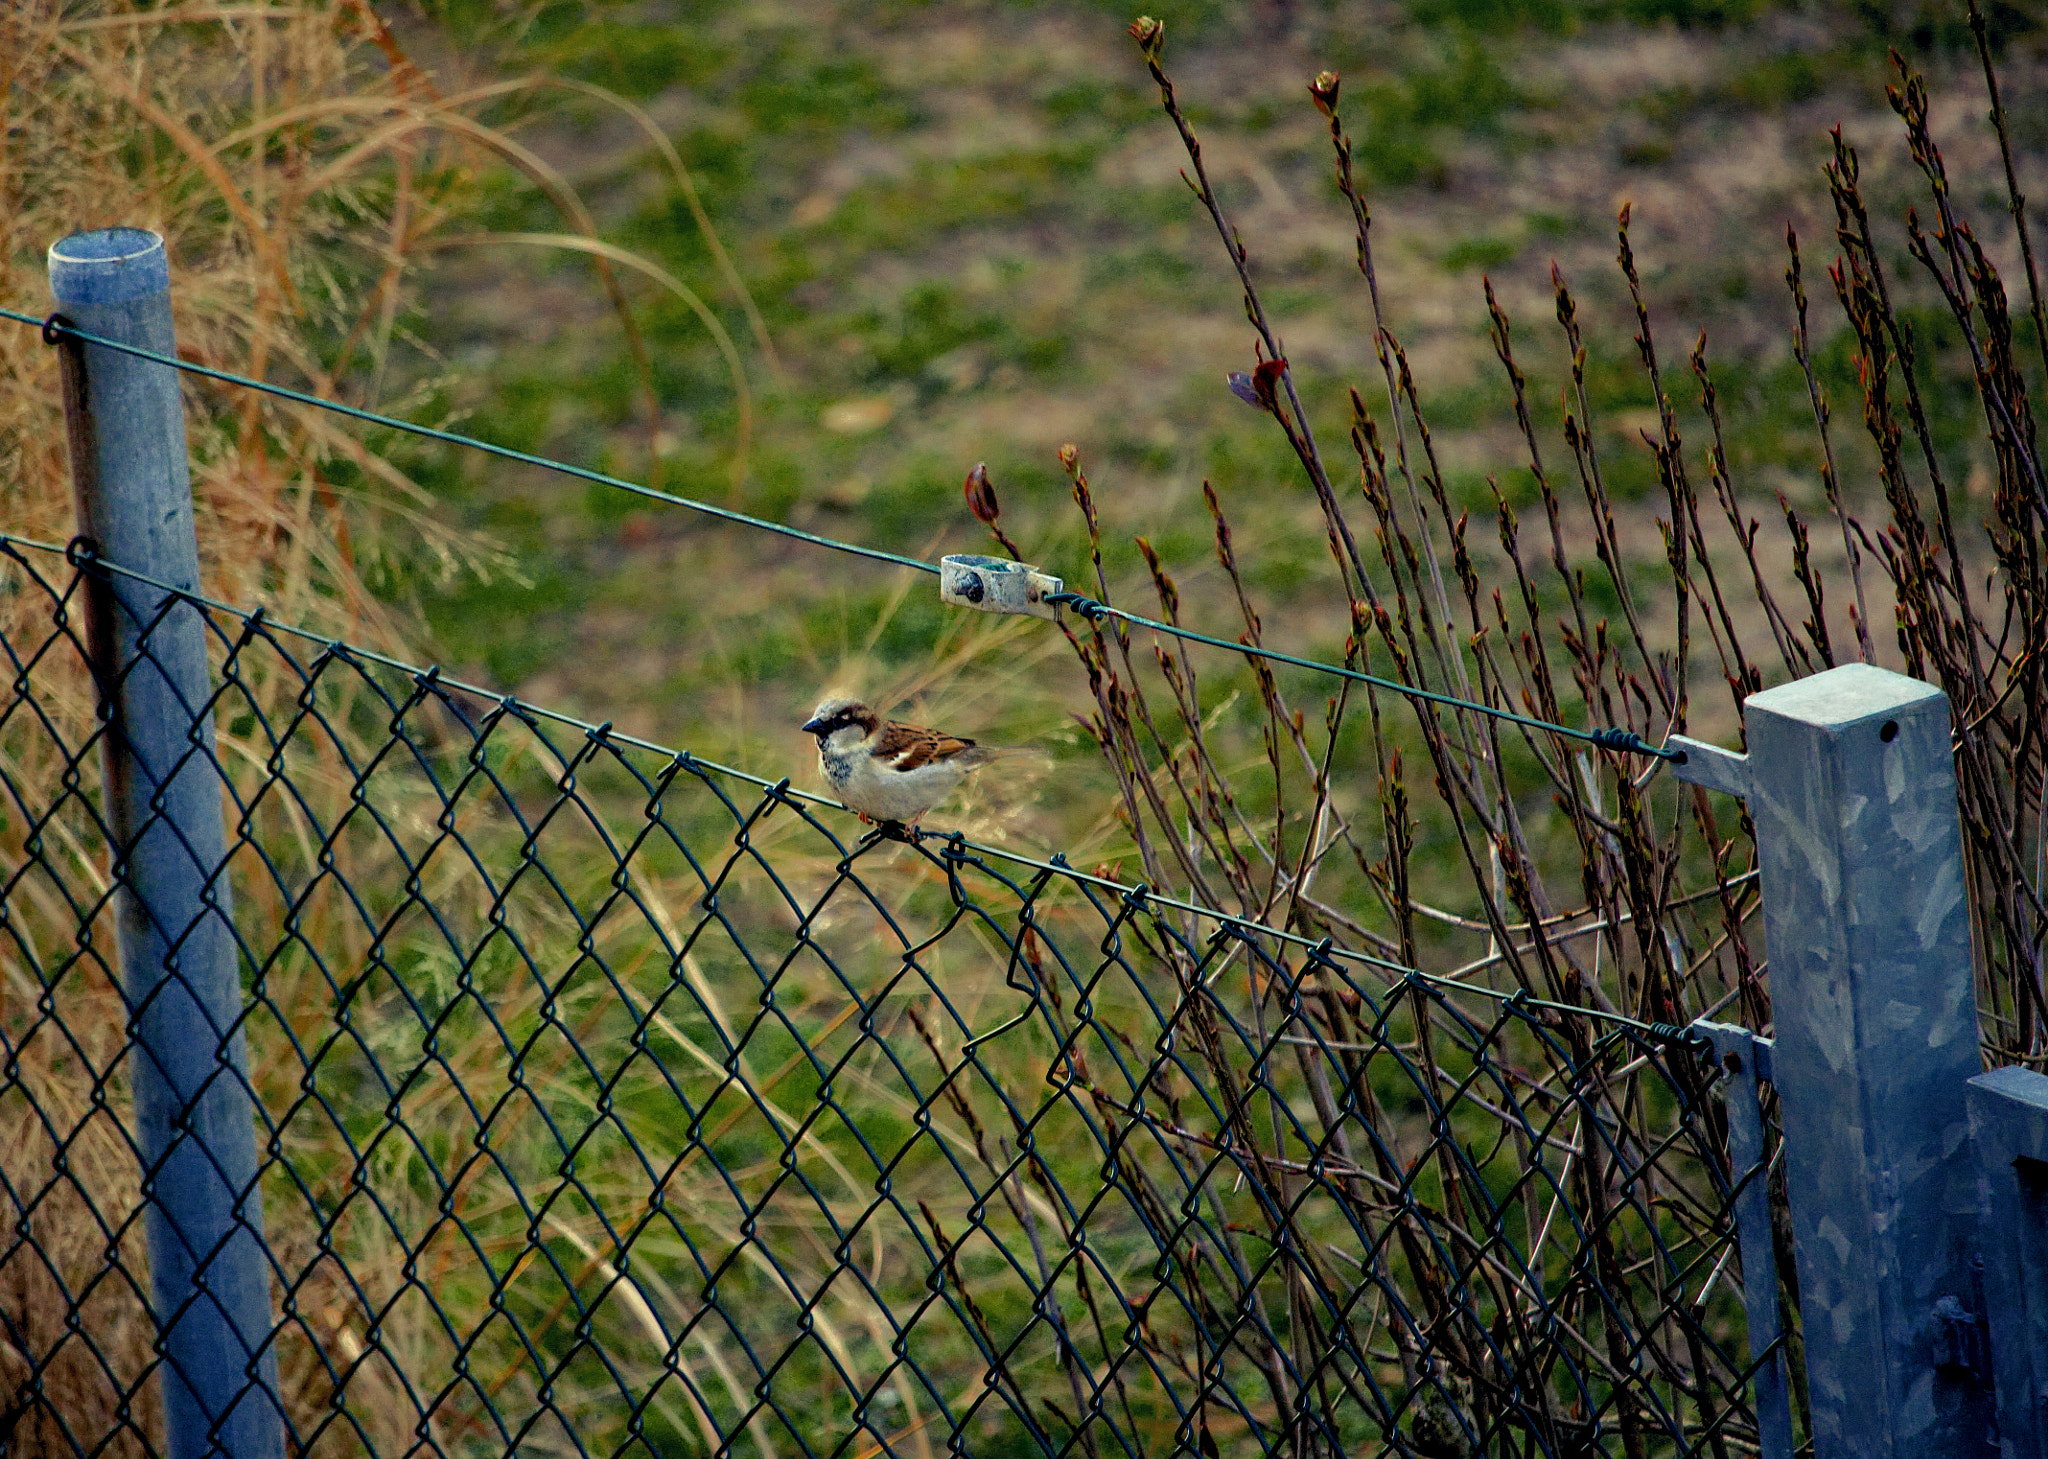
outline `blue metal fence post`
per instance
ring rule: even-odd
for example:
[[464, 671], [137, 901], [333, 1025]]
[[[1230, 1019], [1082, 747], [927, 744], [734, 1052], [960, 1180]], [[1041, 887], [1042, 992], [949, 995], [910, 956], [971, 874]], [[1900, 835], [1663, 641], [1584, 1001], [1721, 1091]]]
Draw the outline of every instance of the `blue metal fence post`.
[[1817, 1459], [1997, 1454], [1988, 1368], [1957, 1330], [1975, 1331], [1976, 1164], [1969, 1144], [1965, 1086], [1980, 1069], [1970, 932], [1947, 697], [1934, 687], [1871, 665], [1846, 665], [1751, 696], [1745, 703], [1746, 758], [1674, 736], [1689, 757], [1679, 776], [1747, 797], [1759, 852], [1787, 1188], [1796, 1246], [1808, 1386]]
[[1732, 1178], [1737, 1187], [1734, 1202], [1746, 1318], [1753, 1370], [1752, 1385], [1761, 1459], [1792, 1459], [1794, 1448], [1787, 1365], [1781, 1338], [1779, 1283], [1769, 1197], [1769, 1172], [1758, 1081], [1772, 1082], [1772, 1040], [1736, 1026], [1697, 1019], [1689, 1031], [1708, 1039], [1721, 1072], [1719, 1087], [1725, 1094]]
[[1971, 1128], [1982, 1177], [1986, 1295], [1996, 1381], [2001, 1448], [2004, 1459], [2048, 1459], [2048, 1076], [2024, 1067], [2004, 1067], [1971, 1079], [1968, 1098]]
[[[119, 882], [118, 947], [134, 1039], [129, 1062], [143, 1172], [152, 1300], [159, 1331], [168, 1452], [175, 1459], [279, 1459], [283, 1452], [270, 1297], [236, 945], [232, 931], [221, 789], [214, 759], [205, 627], [196, 609], [131, 578], [110, 573], [94, 585], [89, 605], [106, 713], [107, 809]], [[79, 529], [107, 561], [196, 592], [198, 563], [180, 387], [175, 369], [60, 336]], [[50, 284], [60, 312], [81, 330], [162, 353], [175, 353], [163, 239], [139, 229], [74, 234], [49, 249]]]

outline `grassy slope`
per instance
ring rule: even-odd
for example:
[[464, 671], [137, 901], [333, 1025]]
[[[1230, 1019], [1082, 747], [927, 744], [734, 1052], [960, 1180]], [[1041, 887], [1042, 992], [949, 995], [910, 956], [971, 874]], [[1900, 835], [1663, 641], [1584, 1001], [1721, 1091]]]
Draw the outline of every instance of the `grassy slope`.
[[[1014, 535], [1051, 569], [1080, 579], [1086, 556], [1053, 452], [1078, 442], [1104, 505], [1113, 574], [1136, 590], [1133, 532], [1153, 539], [1201, 626], [1234, 633], [1198, 493], [1205, 477], [1222, 492], [1275, 644], [1334, 656], [1344, 627], [1311, 497], [1277, 432], [1223, 389], [1224, 371], [1250, 367], [1250, 337], [1221, 246], [1176, 175], [1184, 159], [1113, 9], [1103, 5], [542, 6], [516, 30], [496, 12], [451, 0], [442, 32], [412, 38], [448, 74], [547, 66], [630, 94], [672, 135], [766, 317], [785, 372], [748, 353], [757, 417], [751, 454], [735, 461], [733, 387], [693, 313], [651, 287], [628, 282], [654, 354], [660, 421], [640, 413], [630, 356], [586, 261], [500, 246], [472, 250], [421, 282], [416, 329], [451, 358], [446, 397], [482, 435], [645, 479], [655, 441], [670, 489], [925, 557], [986, 545], [957, 495], [965, 468], [987, 459]], [[1167, 6], [1169, 60], [1341, 479], [1347, 383], [1383, 403], [1349, 225], [1304, 80], [1334, 66], [1375, 204], [1375, 242], [1389, 325], [1408, 345], [1453, 493], [1489, 512], [1489, 476], [1515, 501], [1530, 490], [1484, 327], [1483, 270], [1512, 318], [1542, 428], [1554, 437], [1562, 359], [1547, 270], [1555, 259], [1581, 295], [1609, 481], [1643, 507], [1622, 529], [1648, 571], [1660, 562], [1654, 469], [1638, 433], [1655, 419], [1613, 263], [1615, 207], [1628, 199], [1668, 385], [1696, 442], [1702, 435], [1683, 353], [1705, 327], [1718, 365], [1737, 482], [1774, 537], [1778, 489], [1813, 520], [1822, 512], [1810, 413], [1788, 349], [1783, 226], [1799, 226], [1821, 335], [1836, 319], [1823, 273], [1833, 221], [1818, 174], [1835, 121], [1864, 144], [1875, 196], [1902, 195], [1906, 163], [1881, 93], [1890, 41], [1932, 73], [1952, 172], [1991, 180], [1996, 163], [1960, 27], [1904, 12], [1647, 0], [1595, 10], [1536, 0], [1414, 0], [1409, 4]], [[1066, 719], [1088, 692], [1056, 633], [941, 611], [929, 582], [535, 473], [453, 456], [433, 468], [451, 511], [500, 535], [526, 580], [466, 581], [426, 598], [446, 658], [521, 692], [807, 784], [809, 753], [791, 727], [822, 685], [848, 682], [965, 731], [1049, 744], [1074, 772], [962, 812], [977, 830], [1082, 847], [1105, 839], [1093, 752]], [[654, 259], [712, 300], [744, 348], [748, 327], [645, 139], [597, 103], [536, 109], [522, 134], [585, 192], [609, 239]], [[544, 231], [563, 222], [533, 188], [486, 176], [494, 227]], [[2029, 34], [2007, 56], [2021, 139], [2036, 149], [2048, 128]], [[1846, 347], [1822, 349], [1850, 485], [1862, 469]], [[2003, 257], [2009, 247], [1988, 202], [1964, 195]], [[1951, 442], [1960, 464], [1976, 449], [1966, 417]], [[1830, 564], [1832, 526], [1816, 520], [1816, 557]]]

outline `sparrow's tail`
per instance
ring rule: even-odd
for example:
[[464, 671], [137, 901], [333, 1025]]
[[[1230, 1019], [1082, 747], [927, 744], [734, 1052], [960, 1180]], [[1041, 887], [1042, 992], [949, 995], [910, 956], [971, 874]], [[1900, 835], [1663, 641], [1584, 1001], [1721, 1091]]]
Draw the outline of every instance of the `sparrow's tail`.
[[960, 752], [955, 758], [968, 768], [975, 768], [995, 760], [1016, 757], [1030, 757], [1047, 758], [1047, 752], [1039, 747], [1013, 747], [976, 744]]

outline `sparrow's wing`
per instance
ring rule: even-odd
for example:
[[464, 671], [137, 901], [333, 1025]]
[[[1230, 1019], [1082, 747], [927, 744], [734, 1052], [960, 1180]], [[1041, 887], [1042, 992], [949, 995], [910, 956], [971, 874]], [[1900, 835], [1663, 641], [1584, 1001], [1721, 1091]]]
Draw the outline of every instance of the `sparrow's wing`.
[[874, 758], [899, 773], [906, 773], [932, 764], [946, 762], [965, 756], [967, 763], [977, 763], [982, 756], [974, 755], [977, 747], [974, 741], [945, 734], [937, 730], [891, 721], [882, 728], [871, 750]]

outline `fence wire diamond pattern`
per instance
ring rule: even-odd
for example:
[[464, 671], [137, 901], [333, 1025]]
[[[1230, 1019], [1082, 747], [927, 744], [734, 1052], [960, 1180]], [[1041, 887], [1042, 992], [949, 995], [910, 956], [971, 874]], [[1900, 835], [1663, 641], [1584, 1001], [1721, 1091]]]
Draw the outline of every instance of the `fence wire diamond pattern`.
[[[1728, 1455], [1754, 1451], [1722, 1115], [1695, 1056], [1629, 1025], [1494, 996], [1177, 908], [1094, 876], [946, 837], [850, 839], [851, 819], [775, 785], [550, 716], [211, 606], [214, 747], [194, 734], [228, 801], [227, 890], [241, 954], [280, 1409], [291, 1452], [312, 1455], [1164, 1456], [1169, 1455]], [[8, 547], [0, 603], [11, 683], [1, 715], [0, 1165], [9, 1233], [0, 1261], [0, 1380], [20, 1453], [161, 1453], [160, 1354], [141, 1216], [151, 1180], [129, 1131], [135, 1012], [123, 1002], [113, 928], [124, 864], [108, 850], [79, 570]]]

